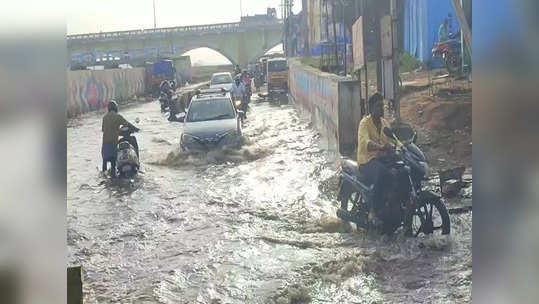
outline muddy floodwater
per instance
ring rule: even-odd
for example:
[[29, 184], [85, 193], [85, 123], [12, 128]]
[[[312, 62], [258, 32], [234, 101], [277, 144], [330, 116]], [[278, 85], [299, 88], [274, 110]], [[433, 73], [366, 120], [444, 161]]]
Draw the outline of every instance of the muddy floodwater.
[[411, 239], [398, 234], [390, 238], [367, 234], [335, 218], [338, 171], [332, 156], [321, 148], [319, 135], [291, 105], [276, 106], [254, 100], [244, 130], [245, 144], [240, 151], [210, 153], [204, 157], [192, 157], [179, 152], [180, 123], [169, 123], [161, 113], [157, 102], [120, 107], [121, 114], [143, 130], [136, 135], [139, 141], [142, 173], [133, 181], [113, 181], [101, 175], [101, 114], [92, 113], [68, 122], [68, 189], [67, 236], [69, 264], [81, 264], [85, 270], [85, 303], [462, 303], [471, 302], [472, 260], [471, 213], [451, 215], [452, 232], [449, 237]]

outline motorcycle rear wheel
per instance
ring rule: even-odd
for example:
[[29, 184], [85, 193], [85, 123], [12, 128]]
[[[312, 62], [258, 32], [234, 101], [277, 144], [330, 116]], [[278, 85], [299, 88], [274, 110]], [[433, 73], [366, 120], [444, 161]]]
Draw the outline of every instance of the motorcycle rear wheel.
[[450, 54], [445, 57], [445, 62], [446, 68], [448, 71], [450, 75], [455, 75], [459, 73], [460, 73], [461, 68], [461, 64], [459, 56], [456, 54]]
[[430, 201], [414, 210], [410, 223], [409, 231], [415, 238], [421, 234], [426, 235], [436, 234], [439, 235], [446, 235], [450, 234], [450, 218], [447, 209], [441, 200], [437, 199]]

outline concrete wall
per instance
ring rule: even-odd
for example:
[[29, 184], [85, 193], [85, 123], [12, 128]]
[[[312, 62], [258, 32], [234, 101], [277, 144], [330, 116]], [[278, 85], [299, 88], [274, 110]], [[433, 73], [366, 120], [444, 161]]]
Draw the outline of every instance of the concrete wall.
[[133, 69], [125, 69], [95, 70], [67, 71], [67, 89], [68, 101], [67, 114], [69, 118], [79, 114], [100, 109], [113, 99], [120, 103], [136, 95], [142, 95], [144, 92], [144, 68], [135, 68]]
[[359, 122], [361, 118], [360, 95], [360, 86], [359, 82], [332, 74], [326, 73], [308, 66], [301, 64], [298, 59], [289, 59], [289, 76], [290, 100], [309, 113], [313, 124], [320, 132], [323, 137], [325, 146], [328, 150], [341, 153], [354, 148], [357, 144], [357, 130]]

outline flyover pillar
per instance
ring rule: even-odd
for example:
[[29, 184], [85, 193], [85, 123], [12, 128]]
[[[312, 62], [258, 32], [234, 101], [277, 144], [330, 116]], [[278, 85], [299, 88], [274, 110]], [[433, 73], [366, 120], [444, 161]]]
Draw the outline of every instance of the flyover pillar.
[[238, 41], [238, 60], [237, 64], [239, 64], [239, 66], [243, 68], [247, 66], [248, 61], [249, 57], [248, 51], [247, 34], [244, 32], [238, 33], [239, 36]]

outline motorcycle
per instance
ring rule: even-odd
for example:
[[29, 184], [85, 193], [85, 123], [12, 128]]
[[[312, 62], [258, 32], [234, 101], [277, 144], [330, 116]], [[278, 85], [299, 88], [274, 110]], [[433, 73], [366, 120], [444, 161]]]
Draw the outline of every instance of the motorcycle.
[[170, 108], [170, 100], [167, 93], [161, 91], [159, 99], [161, 110], [163, 113], [169, 110]]
[[236, 110], [239, 114], [242, 125], [243, 124], [245, 119], [246, 119], [246, 114], [248, 107], [248, 103], [246, 102], [246, 98], [245, 96], [241, 99], [235, 100], [234, 105], [236, 109]]
[[118, 153], [117, 158], [116, 165], [118, 172], [118, 176], [125, 178], [130, 178], [137, 174], [140, 168], [138, 144], [136, 138], [132, 134], [140, 130], [129, 126], [122, 126], [120, 129], [120, 138], [118, 142]]
[[185, 114], [186, 110], [186, 107], [184, 101], [176, 95], [172, 98], [172, 99], [169, 106], [169, 112], [168, 121], [173, 121], [180, 122], [178, 114]]
[[341, 207], [337, 210], [337, 216], [345, 221], [354, 222], [358, 228], [379, 230], [383, 234], [393, 234], [399, 227], [403, 227], [406, 235], [417, 237], [421, 233], [428, 235], [439, 232], [443, 235], [450, 234], [450, 220], [448, 212], [441, 197], [423, 187], [423, 183], [428, 176], [429, 169], [425, 155], [415, 144], [416, 134], [414, 134], [412, 141], [407, 143], [401, 142], [392, 130], [385, 128], [384, 132], [388, 137], [393, 139], [396, 147], [383, 161], [390, 169], [394, 178], [392, 188], [384, 194], [383, 202], [385, 202], [377, 216], [381, 223], [375, 226], [368, 218], [370, 208], [374, 193], [374, 185], [369, 185], [364, 182], [365, 178], [358, 169], [357, 163], [351, 160], [345, 160], [342, 164], [342, 173], [338, 199]]
[[432, 50], [433, 57], [438, 57], [443, 59], [445, 64], [446, 68], [450, 74], [456, 74], [460, 71], [462, 63], [461, 54], [461, 50], [460, 31], [456, 34], [451, 36], [449, 40], [436, 44]]

